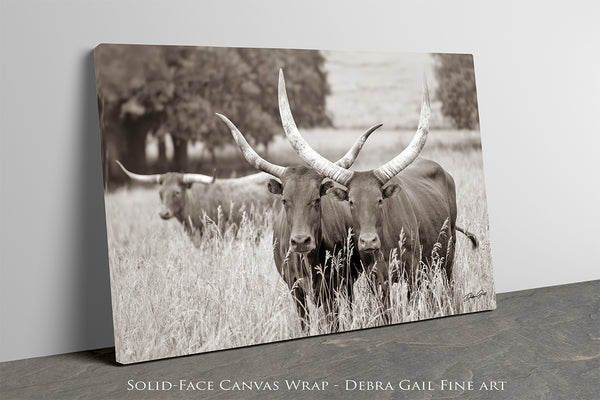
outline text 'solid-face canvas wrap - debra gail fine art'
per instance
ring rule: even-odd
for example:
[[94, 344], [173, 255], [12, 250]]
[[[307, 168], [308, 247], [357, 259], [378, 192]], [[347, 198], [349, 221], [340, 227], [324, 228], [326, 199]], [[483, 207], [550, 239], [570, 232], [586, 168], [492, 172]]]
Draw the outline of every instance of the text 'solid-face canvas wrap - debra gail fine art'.
[[119, 363], [128, 363], [493, 309], [495, 301], [474, 67], [472, 55], [132, 45], [101, 44], [94, 51], [100, 124], [116, 356]]

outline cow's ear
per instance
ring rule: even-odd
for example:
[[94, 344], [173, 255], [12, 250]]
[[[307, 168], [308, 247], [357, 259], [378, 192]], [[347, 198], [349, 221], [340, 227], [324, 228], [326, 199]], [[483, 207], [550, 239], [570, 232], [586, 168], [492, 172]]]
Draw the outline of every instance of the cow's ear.
[[282, 187], [281, 183], [273, 179], [270, 179], [267, 184], [268, 189], [270, 193], [277, 195], [281, 195], [283, 190]]
[[400, 186], [397, 184], [390, 184], [383, 189], [383, 196], [384, 198], [388, 198], [393, 196], [397, 194], [400, 190]]
[[343, 189], [333, 187], [328, 190], [327, 189], [327, 194], [332, 196], [337, 200], [342, 201], [346, 201], [348, 198], [347, 191]]
[[320, 196], [323, 196], [327, 194], [327, 192], [329, 189], [334, 187], [334, 183], [331, 181], [327, 181], [323, 183], [322, 184], [320, 190]]

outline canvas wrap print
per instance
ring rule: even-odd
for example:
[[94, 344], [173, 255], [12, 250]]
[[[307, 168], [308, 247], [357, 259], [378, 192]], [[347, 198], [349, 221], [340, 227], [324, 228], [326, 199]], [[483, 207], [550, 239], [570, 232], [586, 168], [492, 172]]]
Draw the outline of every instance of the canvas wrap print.
[[101, 44], [94, 51], [100, 124], [116, 357], [119, 363], [128, 363], [493, 309], [495, 300], [473, 59], [471, 55], [361, 52]]

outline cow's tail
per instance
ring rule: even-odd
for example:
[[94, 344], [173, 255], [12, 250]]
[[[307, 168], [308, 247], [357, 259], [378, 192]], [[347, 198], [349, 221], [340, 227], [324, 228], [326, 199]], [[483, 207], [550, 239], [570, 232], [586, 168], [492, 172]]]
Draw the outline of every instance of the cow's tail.
[[471, 242], [474, 250], [475, 249], [478, 248], [479, 244], [479, 242], [476, 236], [472, 233], [463, 228], [456, 226], [456, 230], [463, 233]]

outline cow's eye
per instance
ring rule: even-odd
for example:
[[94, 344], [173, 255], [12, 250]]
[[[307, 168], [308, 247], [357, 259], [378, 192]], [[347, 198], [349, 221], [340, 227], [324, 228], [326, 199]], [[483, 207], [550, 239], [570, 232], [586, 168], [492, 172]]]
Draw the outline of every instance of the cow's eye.
[[349, 200], [350, 207], [351, 206], [355, 205], [354, 204], [354, 201], [353, 200]]
[[285, 205], [287, 204], [287, 200], [286, 199], [282, 199], [282, 204]]
[[378, 200], [378, 204], [381, 205], [383, 201], [381, 198], [379, 199]]
[[319, 206], [320, 204], [320, 198], [316, 198], [318, 199], [315, 199], [313, 203], [314, 203], [315, 206]]

